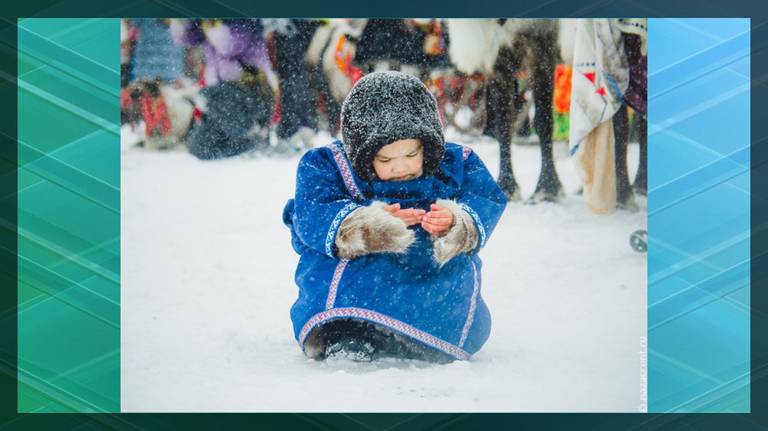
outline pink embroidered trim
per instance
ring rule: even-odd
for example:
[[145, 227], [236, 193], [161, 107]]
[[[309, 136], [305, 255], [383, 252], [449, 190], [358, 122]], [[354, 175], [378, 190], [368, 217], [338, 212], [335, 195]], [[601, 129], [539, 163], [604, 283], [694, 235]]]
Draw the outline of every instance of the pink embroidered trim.
[[474, 281], [473, 288], [473, 292], [471, 297], [469, 310], [466, 322], [462, 330], [462, 335], [459, 343], [459, 347], [463, 348], [470, 329], [473, 322], [476, 309], [477, 302], [477, 298], [479, 291], [479, 285], [478, 281], [476, 268], [474, 262], [472, 264]]
[[348, 190], [353, 197], [358, 200], [364, 200], [363, 196], [356, 184], [353, 177], [351, 168], [340, 148], [334, 144], [329, 145], [344, 182]]
[[367, 320], [381, 324], [404, 334], [451, 355], [459, 359], [465, 360], [469, 359], [470, 354], [458, 347], [452, 344], [431, 335], [403, 322], [380, 313], [370, 310], [353, 307], [335, 308], [318, 313], [308, 320], [301, 330], [299, 337], [299, 343], [303, 349], [304, 342], [311, 329], [324, 321], [335, 318], [342, 317], [353, 317]]
[[332, 278], [326, 303], [326, 310], [332, 309], [334, 306], [338, 287], [343, 273], [350, 259], [341, 259], [337, 265]]

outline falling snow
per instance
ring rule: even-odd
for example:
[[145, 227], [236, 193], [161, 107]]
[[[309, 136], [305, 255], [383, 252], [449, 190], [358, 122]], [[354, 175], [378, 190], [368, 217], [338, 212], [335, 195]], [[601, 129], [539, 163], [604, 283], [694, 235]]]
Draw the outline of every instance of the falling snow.
[[[489, 342], [470, 361], [438, 366], [416, 361], [385, 360], [372, 363], [341, 361], [318, 362], [304, 357], [293, 337], [288, 311], [298, 292], [293, 280], [298, 257], [290, 246], [290, 232], [281, 222], [282, 206], [293, 195], [297, 158], [239, 158], [203, 163], [184, 151], [150, 152], [124, 146], [122, 157], [122, 248], [121, 253], [122, 407], [124, 411], [224, 412], [423, 411], [511, 412], [516, 411], [637, 411], [643, 399], [641, 343], [646, 330], [646, 255], [633, 252], [628, 243], [632, 231], [646, 228], [646, 199], [638, 197], [640, 212], [598, 216], [589, 212], [576, 192], [580, 184], [563, 142], [555, 145], [556, 164], [568, 197], [559, 205], [511, 203], [481, 256], [483, 260], [483, 295], [494, 320]], [[524, 196], [532, 195], [539, 171], [539, 147], [513, 145], [513, 165]], [[498, 145], [449, 133], [446, 140], [471, 145], [495, 176], [498, 172]], [[637, 165], [637, 144], [629, 145], [629, 164], [632, 177]], [[323, 133], [314, 138], [315, 145], [326, 145], [332, 138]]]

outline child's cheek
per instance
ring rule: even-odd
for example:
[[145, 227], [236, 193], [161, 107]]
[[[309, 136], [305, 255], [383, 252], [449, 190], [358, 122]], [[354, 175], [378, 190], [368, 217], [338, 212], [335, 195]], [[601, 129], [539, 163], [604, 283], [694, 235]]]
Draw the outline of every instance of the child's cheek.
[[423, 174], [423, 159], [419, 158], [421, 160], [415, 160], [413, 164], [411, 170], [414, 173], [419, 177]]

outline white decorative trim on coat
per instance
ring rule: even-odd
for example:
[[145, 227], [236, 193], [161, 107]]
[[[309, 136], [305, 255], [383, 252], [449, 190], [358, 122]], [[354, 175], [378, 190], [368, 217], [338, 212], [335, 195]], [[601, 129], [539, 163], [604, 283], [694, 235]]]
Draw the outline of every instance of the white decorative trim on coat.
[[337, 291], [341, 278], [346, 267], [349, 262], [349, 259], [341, 259], [337, 265], [332, 278], [326, 303], [326, 310], [333, 308], [335, 303]]
[[353, 197], [354, 199], [362, 201], [364, 197], [354, 180], [352, 169], [343, 151], [337, 142], [329, 145], [329, 147], [333, 154], [334, 159], [345, 184], [349, 192]]
[[462, 330], [462, 335], [459, 343], [459, 347], [463, 348], [467, 338], [475, 316], [477, 301], [477, 297], [479, 293], [480, 288], [476, 266], [473, 261], [472, 265], [474, 281], [473, 288], [473, 292], [471, 297], [469, 310], [465, 324]]
[[478, 230], [480, 237], [480, 247], [484, 247], [486, 240], [486, 232], [483, 224], [478, 214], [470, 207], [464, 203], [460, 203], [459, 206], [470, 215], [473, 219]]
[[326, 236], [325, 245], [325, 252], [329, 257], [334, 258], [333, 247], [338, 229], [345, 217], [354, 210], [362, 206], [354, 202], [349, 202], [337, 213], [330, 225]]

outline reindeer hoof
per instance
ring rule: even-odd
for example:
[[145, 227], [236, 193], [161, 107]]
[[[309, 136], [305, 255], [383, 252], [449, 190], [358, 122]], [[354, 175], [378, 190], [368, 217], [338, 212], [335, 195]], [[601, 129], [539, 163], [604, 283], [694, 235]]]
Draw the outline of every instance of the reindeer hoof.
[[512, 191], [508, 191], [504, 190], [504, 193], [507, 199], [507, 201], [512, 202], [518, 202], [522, 200], [521, 194], [520, 193], [519, 188], [517, 188]]
[[639, 207], [635, 201], [633, 194], [630, 194], [627, 198], [617, 201], [616, 205], [617, 209], [625, 210], [633, 213], [639, 211]]
[[534, 192], [532, 196], [525, 202], [528, 204], [534, 204], [542, 202], [548, 202], [559, 203], [565, 196], [562, 184], [557, 176], [553, 165], [548, 165], [543, 167]]
[[616, 202], [616, 208], [624, 210], [631, 212], [637, 212], [639, 208], [635, 200], [635, 196], [631, 187], [627, 184], [626, 186], [617, 191]]
[[501, 188], [506, 197], [509, 202], [516, 202], [521, 200], [522, 198], [520, 193], [520, 189], [513, 176], [502, 176], [498, 182], [499, 187]]
[[561, 187], [556, 192], [552, 192], [543, 190], [538, 190], [531, 196], [527, 199], [525, 203], [529, 205], [533, 205], [544, 202], [559, 203], [564, 197], [564, 193]]

